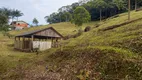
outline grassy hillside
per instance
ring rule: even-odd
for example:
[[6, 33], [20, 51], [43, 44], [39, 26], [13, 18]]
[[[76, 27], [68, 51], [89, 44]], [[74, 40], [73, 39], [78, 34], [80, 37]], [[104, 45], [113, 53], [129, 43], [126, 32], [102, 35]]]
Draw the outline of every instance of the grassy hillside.
[[[0, 40], [1, 46], [0, 51], [0, 79], [7, 79], [5, 80], [14, 79], [20, 79], [27, 80], [31, 79], [38, 80], [42, 80], [46, 79], [53, 80], [63, 79], [68, 80], [79, 80], [77, 79], [84, 80], [115, 80], [113, 79], [122, 80], [141, 80], [142, 78], [142, 24], [142, 20], [128, 24], [124, 26], [107, 31], [99, 31], [99, 30], [115, 24], [119, 24], [123, 22], [127, 21], [127, 13], [124, 13], [119, 15], [119, 17], [112, 17], [100, 23], [98, 22], [92, 22], [84, 24], [83, 27], [84, 29], [87, 25], [92, 27], [91, 31], [84, 33], [80, 36], [76, 38], [72, 38], [67, 40], [62, 41], [62, 46], [61, 48], [53, 49], [48, 50], [40, 53], [38, 56], [33, 53], [26, 53], [13, 50], [13, 38], [9, 39], [9, 38], [0, 34]], [[77, 29], [76, 29], [75, 25], [74, 25], [70, 23], [59, 23], [57, 24], [53, 24], [45, 26], [31, 28], [20, 31], [11, 31], [10, 34], [15, 35], [25, 32], [29, 31], [36, 30], [52, 26], [58, 31], [65, 36], [70, 35], [77, 33]], [[142, 11], [136, 12], [132, 11], [132, 17], [131, 15], [132, 20], [134, 19], [141, 18], [142, 16]], [[100, 26], [96, 28], [95, 26], [99, 24]]]

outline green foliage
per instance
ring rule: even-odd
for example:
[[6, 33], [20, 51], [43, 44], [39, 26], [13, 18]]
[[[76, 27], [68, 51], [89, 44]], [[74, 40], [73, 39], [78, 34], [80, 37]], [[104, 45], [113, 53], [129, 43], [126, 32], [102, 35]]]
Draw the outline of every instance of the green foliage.
[[126, 5], [124, 1], [125, 0], [113, 0], [114, 5], [116, 5], [119, 10], [124, 9], [126, 9]]
[[71, 21], [72, 17], [72, 15], [68, 12], [67, 12], [64, 14], [66, 18], [66, 22], [67, 22]]
[[0, 8], [0, 14], [1, 14], [5, 15], [8, 19], [12, 19], [12, 22], [14, 18], [15, 18], [16, 16], [18, 21], [18, 17], [23, 16], [23, 13], [20, 11], [19, 10], [6, 8], [4, 7], [5, 8]]
[[23, 16], [23, 13], [21, 11], [17, 10], [13, 9], [15, 10], [12, 10], [11, 14], [12, 18], [12, 20], [16, 17], [17, 17], [17, 21], [18, 21], [18, 17]]
[[0, 27], [3, 25], [8, 23], [8, 20], [6, 16], [2, 14], [0, 14], [0, 24], [1, 26]]
[[94, 8], [101, 9], [101, 10], [107, 8], [108, 6], [108, 4], [103, 0], [93, 0], [92, 3], [92, 5]]
[[73, 14], [73, 18], [72, 22], [76, 25], [80, 27], [84, 24], [82, 23], [85, 23], [91, 20], [89, 19], [91, 18], [89, 12], [83, 7], [77, 7], [74, 12]]
[[38, 22], [39, 23], [37, 19], [35, 17], [33, 20], [33, 25], [34, 23], [37, 27], [38, 26]]
[[8, 23], [8, 19], [5, 15], [1, 14], [0, 15], [0, 31], [6, 31], [4, 32], [8, 31], [9, 25], [7, 25]]

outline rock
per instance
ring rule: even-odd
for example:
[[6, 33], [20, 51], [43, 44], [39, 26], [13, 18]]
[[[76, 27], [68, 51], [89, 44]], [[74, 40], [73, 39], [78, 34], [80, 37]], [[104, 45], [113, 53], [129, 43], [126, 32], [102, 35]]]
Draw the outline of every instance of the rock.
[[87, 32], [91, 30], [91, 27], [89, 26], [87, 26], [84, 31], [85, 32]]

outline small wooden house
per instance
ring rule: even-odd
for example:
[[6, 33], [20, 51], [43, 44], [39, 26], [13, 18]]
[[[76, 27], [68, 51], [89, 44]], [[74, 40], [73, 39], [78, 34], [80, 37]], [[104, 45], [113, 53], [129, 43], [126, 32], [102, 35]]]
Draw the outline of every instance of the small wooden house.
[[45, 29], [35, 31], [29, 32], [19, 35], [18, 34], [15, 38], [15, 43], [14, 48], [18, 50], [25, 51], [32, 51], [37, 48], [41, 51], [46, 50], [53, 47], [58, 47], [59, 45], [59, 40], [62, 40], [63, 36], [54, 29], [55, 28], [50, 27]]

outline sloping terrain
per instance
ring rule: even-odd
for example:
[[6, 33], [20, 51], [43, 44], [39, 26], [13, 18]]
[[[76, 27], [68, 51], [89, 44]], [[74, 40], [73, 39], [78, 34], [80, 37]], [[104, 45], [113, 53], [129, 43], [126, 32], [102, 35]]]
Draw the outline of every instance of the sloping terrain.
[[[124, 13], [119, 15], [119, 17], [113, 17], [106, 20], [101, 23], [97, 22], [93, 22], [83, 25], [83, 28], [87, 26], [91, 26], [92, 27], [91, 31], [87, 32], [84, 32], [83, 34], [76, 38], [71, 38], [67, 40], [62, 41], [62, 47], [56, 49], [52, 49], [42, 52], [38, 55], [37, 55], [33, 53], [26, 53], [13, 50], [13, 38], [9, 39], [9, 38], [5, 36], [5, 38], [1, 33], [0, 38], [1, 46], [0, 51], [1, 49], [0, 60], [0, 79], [6, 79], [4, 80], [15, 79], [20, 79], [27, 80], [31, 79], [36, 80], [47, 80], [45, 79], [54, 80], [64, 79], [67, 80], [115, 80], [113, 79], [120, 80], [141, 80], [142, 78], [142, 24], [142, 20], [137, 21], [108, 31], [100, 31], [100, 29], [103, 29], [113, 25], [119, 24], [124, 22], [127, 21], [127, 15], [128, 14]], [[77, 30], [73, 24], [69, 23], [60, 23], [56, 24], [47, 25], [52, 26], [58, 31], [65, 36], [70, 35], [77, 33]], [[47, 26], [43, 26], [41, 27], [35, 27], [28, 29], [20, 31], [14, 31], [10, 32], [10, 34], [15, 35], [28, 31], [40, 29], [42, 28], [46, 28]], [[132, 17], [131, 15], [132, 20], [137, 19], [142, 17], [141, 12], [142, 14], [142, 11], [136, 12], [132, 12]], [[98, 27], [95, 26], [99, 24], [100, 26]]]

